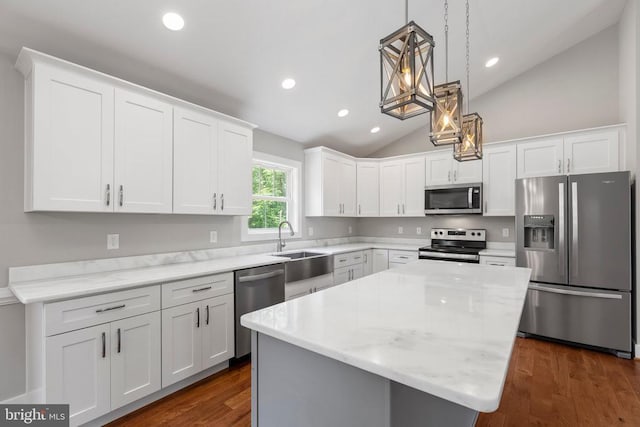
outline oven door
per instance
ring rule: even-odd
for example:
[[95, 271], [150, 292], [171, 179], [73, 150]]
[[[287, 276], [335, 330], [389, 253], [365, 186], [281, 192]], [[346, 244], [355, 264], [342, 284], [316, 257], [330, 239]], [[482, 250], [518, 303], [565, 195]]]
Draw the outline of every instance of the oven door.
[[437, 260], [444, 261], [460, 262], [469, 263], [479, 263], [479, 255], [441, 252], [430, 251], [421, 250], [419, 253], [419, 259]]
[[425, 190], [425, 214], [482, 214], [482, 183], [476, 184], [467, 184], [427, 187]]

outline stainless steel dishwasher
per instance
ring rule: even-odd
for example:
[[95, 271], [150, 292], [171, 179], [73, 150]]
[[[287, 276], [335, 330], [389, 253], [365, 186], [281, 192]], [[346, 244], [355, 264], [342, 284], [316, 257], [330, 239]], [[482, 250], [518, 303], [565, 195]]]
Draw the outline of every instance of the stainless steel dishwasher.
[[285, 264], [275, 264], [271, 265], [240, 270], [235, 271], [235, 357], [238, 358], [251, 353], [251, 331], [240, 324], [240, 318], [244, 314], [283, 302], [285, 293]]

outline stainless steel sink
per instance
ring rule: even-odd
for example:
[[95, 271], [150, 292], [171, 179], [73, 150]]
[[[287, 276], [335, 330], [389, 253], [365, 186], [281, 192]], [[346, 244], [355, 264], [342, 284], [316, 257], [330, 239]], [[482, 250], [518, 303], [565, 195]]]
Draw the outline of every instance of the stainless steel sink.
[[333, 272], [333, 257], [328, 254], [304, 251], [294, 252], [289, 253], [275, 254], [277, 256], [291, 259], [285, 265], [285, 282], [289, 283], [314, 277], [319, 276]]

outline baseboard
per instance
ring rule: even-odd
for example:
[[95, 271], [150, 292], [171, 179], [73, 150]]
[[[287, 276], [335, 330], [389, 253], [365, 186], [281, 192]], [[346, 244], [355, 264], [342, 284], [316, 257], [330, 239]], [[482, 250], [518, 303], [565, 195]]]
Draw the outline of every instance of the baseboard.
[[14, 295], [10, 289], [6, 287], [0, 287], [0, 306], [12, 304], [19, 303], [19, 301]]

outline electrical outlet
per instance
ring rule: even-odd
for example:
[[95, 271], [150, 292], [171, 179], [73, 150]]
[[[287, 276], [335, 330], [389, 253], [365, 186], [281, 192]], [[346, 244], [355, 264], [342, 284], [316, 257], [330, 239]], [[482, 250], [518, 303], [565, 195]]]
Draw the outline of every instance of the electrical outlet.
[[416, 229], [416, 233], [417, 235], [421, 235], [422, 233], [422, 229], [421, 227], [417, 227]]
[[108, 234], [107, 237], [107, 248], [108, 250], [112, 250], [119, 249], [119, 234]]
[[509, 228], [503, 228], [502, 231], [502, 236], [505, 237], [509, 237]]
[[348, 226], [348, 234], [352, 234], [352, 226]]
[[210, 243], [217, 243], [218, 238], [218, 234], [216, 230], [212, 230], [211, 232], [210, 230]]
[[403, 228], [404, 227], [400, 226], [398, 228], [398, 234], [403, 234]]
[[314, 235], [314, 228], [312, 227], [308, 227], [308, 236], [310, 237]]

